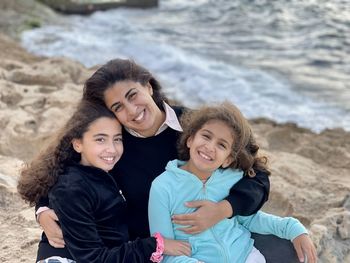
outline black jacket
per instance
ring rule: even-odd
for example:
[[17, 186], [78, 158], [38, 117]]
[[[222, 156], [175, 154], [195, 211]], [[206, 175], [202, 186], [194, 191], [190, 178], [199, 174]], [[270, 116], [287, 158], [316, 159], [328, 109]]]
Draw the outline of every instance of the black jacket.
[[88, 263], [97, 262], [149, 262], [151, 255], [156, 249], [156, 242], [154, 237], [142, 239], [137, 239], [133, 242], [129, 242], [126, 208], [126, 202], [113, 178], [107, 173], [100, 169], [92, 167], [75, 164], [68, 168], [66, 173], [60, 176], [58, 181], [49, 192], [49, 199], [50, 207], [53, 208], [57, 215], [62, 229], [66, 245], [66, 249], [59, 250], [52, 248], [44, 239], [39, 246], [38, 260], [51, 256], [57, 255], [73, 259], [79, 262], [84, 262]]

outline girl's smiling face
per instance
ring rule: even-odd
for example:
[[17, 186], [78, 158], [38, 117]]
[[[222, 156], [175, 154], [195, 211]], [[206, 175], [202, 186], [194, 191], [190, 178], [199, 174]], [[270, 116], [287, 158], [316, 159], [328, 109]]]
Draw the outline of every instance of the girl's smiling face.
[[121, 124], [115, 118], [101, 117], [90, 124], [87, 131], [83, 135], [82, 139], [73, 139], [72, 143], [74, 150], [81, 154], [81, 159], [80, 163], [83, 165], [96, 167], [101, 169], [107, 172], [112, 169], [117, 162], [120, 158], [123, 152], [122, 135], [122, 131]]
[[223, 121], [215, 120], [210, 120], [201, 127], [194, 135], [189, 137], [187, 141], [187, 146], [189, 149], [190, 159], [184, 167], [187, 170], [196, 175], [201, 179], [207, 179], [212, 173], [214, 171], [220, 167], [226, 168], [233, 162], [232, 152], [232, 148], [234, 141], [234, 137], [230, 128]]

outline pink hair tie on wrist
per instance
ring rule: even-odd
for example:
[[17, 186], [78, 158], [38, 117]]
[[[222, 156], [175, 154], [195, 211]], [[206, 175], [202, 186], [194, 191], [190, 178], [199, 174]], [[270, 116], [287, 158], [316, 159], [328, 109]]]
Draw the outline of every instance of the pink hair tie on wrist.
[[156, 251], [152, 253], [150, 260], [153, 262], [161, 262], [163, 258], [164, 246], [164, 240], [162, 236], [159, 232], [158, 232], [153, 235], [156, 239], [157, 244]]

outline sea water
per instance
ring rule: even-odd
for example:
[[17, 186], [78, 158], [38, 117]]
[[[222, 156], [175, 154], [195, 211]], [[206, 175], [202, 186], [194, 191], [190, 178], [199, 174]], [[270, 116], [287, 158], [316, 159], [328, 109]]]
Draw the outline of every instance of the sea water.
[[279, 0], [275, 1], [263, 0], [159, 0], [159, 8], [147, 9], [131, 9], [121, 8], [95, 13], [89, 16], [64, 16], [64, 22], [24, 32], [22, 36], [22, 44], [30, 51], [41, 55], [70, 57], [88, 66], [100, 64], [117, 57], [133, 59], [150, 70], [161, 82], [167, 95], [171, 98], [179, 101], [192, 108], [207, 102], [229, 100], [236, 104], [248, 118], [265, 117], [281, 122], [293, 122], [317, 132], [329, 128], [340, 127], [350, 131], [350, 3], [346, 0]]

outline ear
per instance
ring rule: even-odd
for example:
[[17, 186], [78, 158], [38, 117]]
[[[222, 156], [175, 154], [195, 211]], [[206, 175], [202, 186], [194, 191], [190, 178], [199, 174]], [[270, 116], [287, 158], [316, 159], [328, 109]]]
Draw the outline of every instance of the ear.
[[82, 149], [82, 144], [81, 139], [73, 139], [72, 141], [72, 145], [74, 149], [77, 153], [81, 153]]
[[233, 162], [234, 160], [232, 156], [233, 155], [229, 155], [225, 160], [222, 165], [222, 168], [226, 168], [230, 166]]
[[146, 85], [146, 87], [150, 95], [153, 96], [153, 89], [152, 85], [148, 82]]
[[193, 141], [193, 137], [192, 136], [188, 137], [188, 138], [186, 142], [186, 145], [189, 149], [191, 146]]

